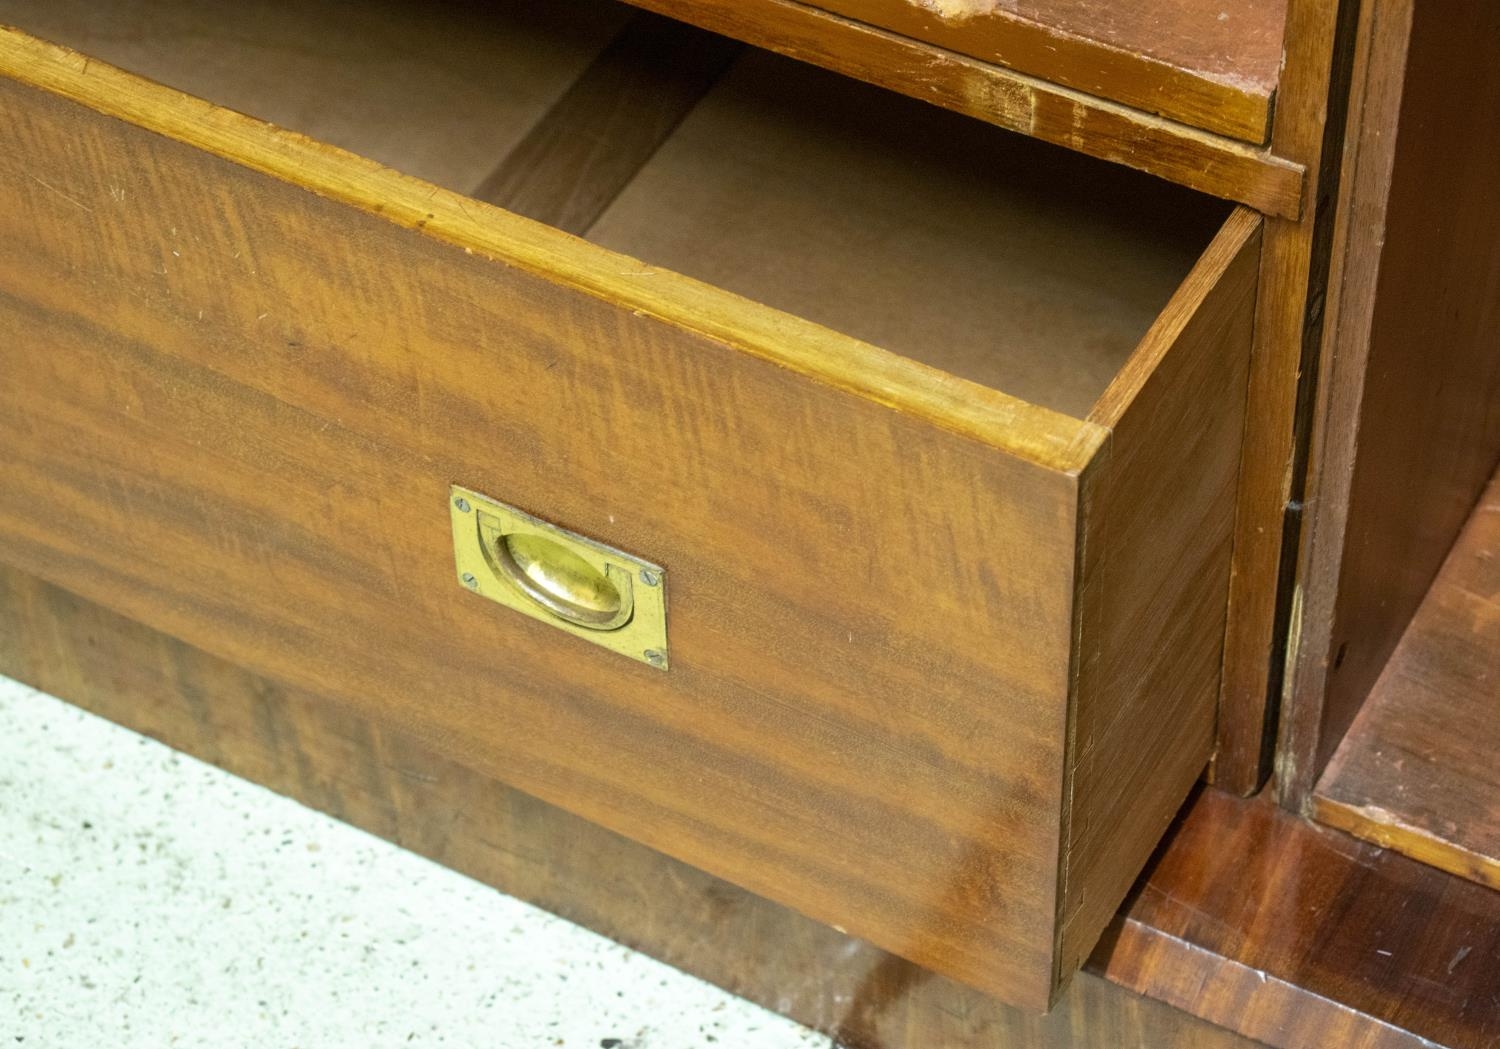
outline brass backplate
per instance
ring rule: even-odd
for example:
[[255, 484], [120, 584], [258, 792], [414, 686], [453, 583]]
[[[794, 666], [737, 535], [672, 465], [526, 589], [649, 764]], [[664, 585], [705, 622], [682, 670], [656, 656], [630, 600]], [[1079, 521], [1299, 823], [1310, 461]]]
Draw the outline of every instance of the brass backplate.
[[465, 589], [584, 640], [664, 671], [669, 665], [666, 616], [667, 573], [660, 566], [565, 529], [469, 489], [455, 485], [450, 488], [449, 506], [458, 581]]

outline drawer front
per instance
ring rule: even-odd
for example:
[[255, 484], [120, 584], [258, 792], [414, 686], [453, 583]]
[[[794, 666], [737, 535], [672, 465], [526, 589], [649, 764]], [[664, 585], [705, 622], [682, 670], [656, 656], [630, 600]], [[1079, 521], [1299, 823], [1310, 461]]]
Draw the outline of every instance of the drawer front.
[[[389, 720], [481, 771], [919, 962], [1026, 1005], [1045, 1005], [1101, 927], [1096, 899], [1123, 892], [1207, 756], [1223, 592], [1250, 295], [1240, 274], [1254, 247], [1251, 220], [1227, 230], [1155, 334], [1160, 354], [1140, 353], [1101, 422], [1075, 421], [941, 374], [12, 33], [0, 39], [0, 255], [0, 557], [226, 658]], [[455, 578], [448, 499], [457, 483], [665, 567], [670, 577], [670, 670], [627, 659], [468, 593]], [[1114, 656], [1157, 636], [1177, 642], [1192, 676], [1167, 682], [1161, 707], [1183, 715], [1150, 735], [1172, 762], [1122, 762], [1159, 664]], [[1128, 568], [1149, 538], [1177, 581], [1142, 590]], [[1103, 824], [1108, 793], [1145, 799], [1122, 837]]]

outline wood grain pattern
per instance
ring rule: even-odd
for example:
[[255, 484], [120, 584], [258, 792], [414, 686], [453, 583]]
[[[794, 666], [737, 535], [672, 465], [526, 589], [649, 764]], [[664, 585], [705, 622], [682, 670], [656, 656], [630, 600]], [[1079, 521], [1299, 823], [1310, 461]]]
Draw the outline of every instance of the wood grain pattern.
[[1320, 335], [1342, 158], [1341, 145], [1354, 38], [1353, 19], [1360, 5], [1354, 0], [1289, 0], [1286, 32], [1287, 50], [1278, 92], [1272, 151], [1305, 165], [1307, 171], [1299, 220], [1268, 216], [1264, 234], [1260, 286], [1250, 378], [1248, 425], [1243, 443], [1216, 753], [1211, 782], [1241, 795], [1255, 792], [1270, 774], [1281, 702], [1283, 651], [1289, 627], [1295, 543], [1285, 543], [1291, 501], [1301, 496], [1298, 455], [1305, 450], [1310, 418], [1307, 378], [1314, 372]]
[[1500, 1023], [1500, 894], [1302, 819], [1278, 807], [1268, 794], [1244, 801], [1208, 787], [1189, 805], [1123, 911], [1121, 921], [1096, 951], [1092, 965], [1108, 978], [1255, 1039], [1287, 1049], [1336, 1046], [1340, 1049], [1493, 1049]]
[[497, 159], [513, 152], [632, 14], [614, 5], [564, 0], [539, 5], [518, 0], [371, 0], [361, 3], [356, 20], [341, 0], [301, 0], [297, 3], [221, 3], [187, 0], [0, 0], [0, 24], [9, 24], [200, 97], [314, 137], [457, 192], [470, 192], [493, 168]]
[[1318, 819], [1492, 888], [1500, 888], [1500, 701], [1500, 477], [1496, 475], [1317, 786], [1311, 806]]
[[1194, 0], [1161, 0], [1148, 4], [1122, 4], [1088, 0], [838, 0], [814, 0], [816, 6], [978, 58], [1211, 131], [1261, 144], [1269, 135], [1271, 105], [1281, 64], [1286, 0], [1235, 0], [1229, 3]]
[[[637, 265], [478, 205], [96, 67], [9, 34], [14, 72], [78, 97], [112, 81], [98, 104], [277, 171], [283, 163], [318, 195], [14, 83], [3, 90], [21, 120], [3, 183], [5, 322], [21, 335], [6, 359], [6, 437], [21, 453], [0, 502], [7, 557], [239, 663], [354, 702], [467, 764], [1011, 1000], [1045, 1005], [1060, 987], [1054, 945], [1066, 710], [1085, 724], [1107, 693], [1072, 689], [1077, 470], [1045, 466], [952, 431], [932, 398], [895, 399], [900, 411], [781, 366], [789, 357], [830, 370], [855, 343], [661, 273], [654, 302], [693, 326], [670, 325], [642, 310], [638, 271], [601, 299], [598, 268]], [[454, 478], [664, 562], [674, 573], [673, 673], [666, 678], [579, 655], [574, 641], [475, 601], [452, 581], [443, 493]], [[1108, 430], [1021, 406], [987, 425], [999, 442], [1086, 465]], [[1122, 847], [1105, 828], [1072, 844], [1080, 899], [1120, 894], [1151, 844], [1135, 836]], [[1210, 278], [1249, 244], [1245, 220], [1231, 224], [1163, 317], [1168, 330], [1238, 299], [1244, 287]], [[1206, 324], [1214, 338], [1147, 339], [1144, 358], [1234, 357], [1239, 333]], [[910, 365], [910, 380], [982, 406], [1002, 396]], [[742, 312], [731, 346], [704, 337], [703, 304]], [[1218, 639], [1216, 608], [1173, 623], [1196, 645]], [[1087, 512], [1128, 514], [1137, 493], [1123, 483]], [[1215, 564], [1186, 552], [1185, 586], [1214, 585]], [[1130, 602], [1089, 615], [1118, 642]], [[755, 344], [764, 324], [780, 328], [779, 362]], [[1169, 440], [1188, 415], [1168, 410], [1150, 440]], [[880, 372], [885, 355], [862, 346], [860, 383]], [[1132, 643], [1149, 649], [1158, 620], [1143, 618]], [[482, 257], [511, 232], [506, 268]], [[1051, 426], [1068, 423], [1076, 443], [1058, 449]], [[1048, 427], [1025, 435], [1003, 432], [1033, 417]], [[119, 171], [148, 172], [120, 193]], [[1138, 729], [1138, 752], [1164, 743]], [[1174, 785], [1152, 784], [1154, 807]], [[1068, 942], [1092, 941], [1081, 921]], [[784, 344], [800, 331], [818, 347]]]
[[1015, 1009], [515, 790], [443, 757], [396, 730], [363, 718], [340, 702], [270, 681], [21, 573], [0, 566], [0, 670], [89, 709], [584, 925], [827, 1033], [849, 1049], [1099, 1049], [1254, 1049], [1259, 1044], [1083, 972], [1047, 1016]]
[[1142, 170], [1209, 194], [1249, 205], [1264, 213], [1295, 218], [1303, 205], [1304, 165], [1279, 153], [1183, 125], [1031, 76], [930, 45], [791, 0], [761, 0], [754, 4], [689, 0], [631, 0], [634, 4], [751, 44], [840, 72], [979, 119], [1105, 160]]
[[1171, 185], [1005, 132], [844, 77], [760, 51], [742, 58], [587, 233], [593, 241], [833, 328], [957, 375], [1082, 419], [1128, 360], [1227, 217], [1226, 205]]
[[1318, 459], [1306, 557], [1302, 567], [1301, 624], [1292, 685], [1295, 705], [1284, 739], [1283, 795], [1289, 805], [1301, 805], [1373, 686], [1500, 457], [1500, 209], [1491, 193], [1500, 147], [1500, 129], [1468, 115], [1500, 105], [1500, 74], [1491, 58], [1500, 41], [1500, 11], [1483, 3], [1455, 3], [1431, 8], [1392, 4], [1367, 14], [1362, 88], [1368, 95], [1355, 151], [1358, 174], [1342, 235], [1344, 258], [1336, 327], [1330, 331], [1319, 406]]
[[647, 12], [639, 12], [572, 85], [557, 103], [470, 195], [579, 236], [585, 233], [714, 83], [742, 48], [732, 41]]
[[[1266, 675], [1276, 607], [1274, 586], [1266, 581], [1280, 552], [1279, 515], [1285, 496], [1284, 477], [1277, 464], [1290, 435], [1278, 428], [1284, 420], [1270, 410], [1252, 415], [1252, 438], [1245, 446], [1247, 481], [1237, 529], [1235, 573], [1215, 774], [1219, 783], [1241, 791], [1253, 790], [1263, 774], [1262, 756], [1267, 714]], [[311, 115], [297, 99], [307, 97], [301, 90], [287, 94], [287, 85], [305, 83], [295, 63], [274, 66], [280, 74], [262, 81], [257, 68], [223, 69], [234, 48], [217, 47], [196, 58], [202, 69], [188, 61], [196, 53], [186, 49], [147, 49], [139, 32], [98, 39], [88, 33], [89, 26], [107, 27], [110, 23], [82, 18], [70, 3], [39, 5], [29, 0], [7, 0], [11, 11], [24, 11], [33, 24], [73, 42], [103, 49], [103, 53], [149, 69], [155, 76], [205, 92], [227, 89], [233, 104], [336, 137], [352, 129]], [[1034, 424], [1055, 429], [1053, 422], [1042, 424], [1024, 404], [1001, 397], [982, 400], [918, 377], [915, 383], [910, 369], [888, 369], [867, 358], [856, 365], [846, 342], [842, 354], [824, 340], [816, 354], [791, 354], [773, 324], [759, 326], [754, 341], [759, 352], [831, 383], [845, 385], [887, 403], [919, 404], [923, 412], [946, 419], [939, 424], [994, 440], [997, 428], [1004, 442], [1032, 432]], [[718, 298], [711, 308], [698, 294], [652, 271], [623, 271], [594, 266], [592, 286], [611, 296], [623, 295], [629, 283], [629, 299], [659, 314], [664, 308], [675, 323], [708, 328], [711, 334], [746, 342], [745, 320]], [[547, 273], [554, 267], [546, 243], [520, 228], [508, 227], [504, 237], [491, 237], [489, 229], [477, 229], [462, 205], [449, 197], [438, 197], [430, 217], [423, 206], [392, 216], [408, 225], [426, 224], [428, 232], [467, 244], [485, 239], [489, 255], [513, 259], [518, 252], [526, 257], [526, 264]], [[1282, 265], [1267, 269], [1268, 280], [1261, 310], [1277, 310], [1283, 342], [1266, 338], [1257, 354], [1255, 398], [1287, 407], [1288, 359], [1276, 349], [1291, 337], [1287, 309], [1270, 305], [1301, 294], [1291, 271]], [[1301, 99], [1297, 107], [1283, 106], [1306, 135], [1322, 112], [1314, 107], [1318, 70], [1301, 67], [1316, 58], [1319, 29], [1313, 4], [1298, 6], [1298, 40], [1306, 43], [1296, 51], [1289, 98]], [[352, 199], [365, 208], [385, 208], [381, 190], [370, 188], [386, 182], [368, 170], [354, 185], [343, 185], [341, 172], [329, 171], [321, 156], [296, 148], [284, 157], [252, 159], [274, 175], [295, 180], [299, 169], [319, 169], [338, 199]], [[400, 107], [354, 107], [356, 145], [405, 168], [422, 171], [413, 157], [382, 154], [381, 134], [372, 133], [372, 112], [383, 122], [408, 111]], [[967, 361], [981, 378], [992, 383], [1027, 383], [1009, 363], [1014, 357], [977, 351]], [[212, 151], [233, 155], [237, 152], [219, 131], [182, 122], [171, 132]], [[1082, 370], [1074, 362], [1062, 373], [1089, 377], [1078, 397], [1070, 397], [1060, 384], [1054, 388], [1070, 398], [1064, 402], [1079, 409], [1109, 370]], [[1060, 435], [1024, 452], [1045, 462], [1055, 460], [1058, 448], [1069, 447], [1070, 438]], [[472, 137], [452, 134], [435, 140], [400, 131], [394, 141], [423, 141], [427, 151]], [[1280, 247], [1295, 227], [1273, 224], [1270, 255], [1285, 260]], [[172, 26], [184, 22], [195, 6], [183, 0], [169, 9]], [[90, 85], [103, 89], [81, 94], [100, 103], [112, 94], [107, 77]], [[274, 55], [278, 37], [260, 28], [261, 51]], [[394, 4], [380, 8], [385, 15], [410, 14], [410, 5]], [[234, 85], [247, 78], [261, 93], [236, 94]], [[1040, 395], [1045, 381], [1022, 387]], [[949, 311], [940, 332], [971, 303], [962, 311]], [[1055, 368], [1036, 377], [1055, 380], [1059, 373]], [[117, 99], [128, 104], [134, 96], [116, 91]], [[949, 361], [952, 370], [963, 374], [962, 361]], [[665, 284], [672, 293], [656, 295], [656, 286]], [[129, 6], [121, 0], [108, 10], [127, 10]], [[673, 308], [692, 299], [691, 311]], [[489, 121], [496, 118], [481, 106], [476, 107]], [[983, 252], [975, 257], [992, 262], [994, 255]], [[494, 49], [501, 42], [487, 41], [482, 47]], [[1177, 228], [1174, 222], [1162, 224], [1164, 231]], [[195, 17], [185, 25], [195, 26], [202, 20]], [[137, 113], [138, 119], [161, 114]], [[992, 374], [998, 364], [1006, 374]], [[301, 5], [314, 12], [318, 5]], [[1033, 415], [1029, 423], [1019, 417]]]
[[[0, 543], [15, 563], [267, 675], [341, 697], [483, 772], [872, 941], [1034, 1006], [1049, 1001], [1074, 525], [1073, 480], [695, 334], [527, 273], [7, 81], [0, 105], [22, 116], [0, 161], [0, 324], [11, 332], [0, 390], [0, 441], [14, 451], [0, 494]], [[647, 557], [672, 572], [671, 674], [632, 663], [470, 595], [454, 578], [446, 489], [456, 481]], [[117, 200], [120, 172], [137, 173]], [[561, 253], [557, 276], [577, 271]]]
[[1070, 713], [1067, 823], [1061, 873], [1059, 968], [1065, 974], [1080, 965], [1207, 763], [1213, 745], [1240, 442], [1244, 425], [1246, 381], [1260, 247], [1261, 217], [1242, 209], [1233, 215], [1145, 340], [1141, 349], [1101, 399], [1090, 419], [1110, 428], [1112, 438], [1084, 475], [1082, 553], [1075, 602], [1079, 643], [1075, 666], [1077, 703]]

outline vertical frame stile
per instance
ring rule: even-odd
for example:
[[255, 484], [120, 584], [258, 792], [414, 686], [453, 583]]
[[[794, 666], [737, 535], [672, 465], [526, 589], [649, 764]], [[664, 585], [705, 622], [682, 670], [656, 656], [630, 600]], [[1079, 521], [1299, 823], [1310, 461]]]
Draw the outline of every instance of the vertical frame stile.
[[1289, 0], [1285, 59], [1276, 99], [1272, 144], [1274, 154], [1307, 166], [1301, 218], [1266, 217], [1249, 396], [1251, 406], [1243, 445], [1216, 755], [1210, 778], [1218, 787], [1240, 794], [1254, 793], [1270, 774], [1280, 708], [1281, 670], [1289, 620], [1311, 394], [1322, 319], [1332, 237], [1333, 207], [1341, 171], [1343, 120], [1351, 72], [1355, 22], [1361, 0]]

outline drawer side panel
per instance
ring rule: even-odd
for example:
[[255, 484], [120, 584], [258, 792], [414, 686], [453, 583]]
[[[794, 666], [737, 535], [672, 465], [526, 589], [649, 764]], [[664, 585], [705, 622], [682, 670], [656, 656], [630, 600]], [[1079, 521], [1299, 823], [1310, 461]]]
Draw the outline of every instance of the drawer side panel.
[[1211, 756], [1221, 667], [1239, 454], [1242, 437], [1260, 241], [1261, 218], [1244, 209], [1233, 214], [1096, 410], [1093, 418], [1112, 427], [1112, 437], [1083, 479], [1078, 616], [1078, 674], [1072, 730], [1069, 816], [1062, 870], [1059, 973], [1064, 980], [1087, 956]]

